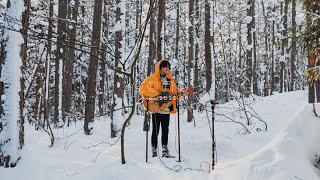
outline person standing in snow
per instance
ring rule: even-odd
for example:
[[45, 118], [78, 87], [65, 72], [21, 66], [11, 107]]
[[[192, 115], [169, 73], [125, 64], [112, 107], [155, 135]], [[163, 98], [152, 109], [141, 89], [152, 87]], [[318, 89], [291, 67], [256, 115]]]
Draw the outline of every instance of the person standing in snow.
[[[158, 136], [161, 124], [162, 137], [161, 135], [162, 151], [162, 157], [169, 158], [173, 158], [175, 157], [169, 154], [168, 145], [168, 138], [170, 118], [170, 114], [176, 113], [176, 98], [169, 95], [178, 93], [178, 89], [174, 80], [171, 76], [170, 69], [170, 63], [165, 60], [160, 60], [157, 64], [155, 69], [155, 73], [152, 74], [145, 79], [140, 86], [139, 91], [140, 95], [145, 99], [151, 98], [160, 99], [158, 103], [170, 103], [171, 105], [160, 111], [152, 113], [152, 134], [151, 138], [152, 152], [152, 157], [157, 157]], [[183, 93], [186, 94], [186, 92]]]

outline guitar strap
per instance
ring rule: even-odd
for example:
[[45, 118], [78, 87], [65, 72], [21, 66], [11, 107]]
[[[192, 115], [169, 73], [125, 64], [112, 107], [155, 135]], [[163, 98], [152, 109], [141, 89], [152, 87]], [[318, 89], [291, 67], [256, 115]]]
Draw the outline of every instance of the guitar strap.
[[[165, 89], [169, 89], [170, 91], [171, 87], [171, 82], [169, 78], [166, 78], [167, 81], [164, 83], [163, 82], [162, 88]], [[169, 110], [172, 111], [173, 111], [173, 105], [171, 105], [170, 107], [169, 105]]]

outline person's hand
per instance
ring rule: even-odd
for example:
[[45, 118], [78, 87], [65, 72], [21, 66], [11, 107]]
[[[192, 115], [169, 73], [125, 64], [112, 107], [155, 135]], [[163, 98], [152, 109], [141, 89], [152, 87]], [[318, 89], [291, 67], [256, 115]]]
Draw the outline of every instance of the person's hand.
[[169, 98], [170, 94], [169, 92], [161, 92], [160, 94], [159, 92], [158, 98], [159, 96], [159, 100], [164, 100], [168, 102], [170, 97]]
[[188, 95], [190, 93], [186, 90], [184, 90], [183, 93], [184, 96]]

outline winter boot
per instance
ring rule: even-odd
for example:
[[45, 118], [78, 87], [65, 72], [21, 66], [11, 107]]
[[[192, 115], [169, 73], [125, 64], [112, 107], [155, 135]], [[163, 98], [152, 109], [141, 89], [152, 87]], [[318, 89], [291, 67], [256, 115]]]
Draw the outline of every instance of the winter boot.
[[175, 156], [170, 155], [169, 152], [168, 147], [165, 145], [163, 145], [162, 148], [162, 157], [167, 158], [175, 158]]
[[152, 149], [152, 157], [157, 157], [157, 148], [153, 146]]

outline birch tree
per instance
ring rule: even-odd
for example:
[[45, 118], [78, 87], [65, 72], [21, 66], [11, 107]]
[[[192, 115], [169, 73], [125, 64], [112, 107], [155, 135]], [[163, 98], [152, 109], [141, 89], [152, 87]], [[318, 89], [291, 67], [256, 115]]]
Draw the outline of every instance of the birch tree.
[[[118, 125], [118, 122], [122, 122], [118, 119], [124, 115], [124, 79], [123, 74], [121, 74], [115, 71], [114, 74], [114, 84], [113, 82], [114, 91], [112, 99], [111, 112], [111, 137], [113, 138], [117, 136], [118, 129], [120, 125]], [[117, 0], [116, 3], [117, 4], [116, 8], [116, 12], [115, 43], [115, 54], [114, 58], [115, 66], [118, 69], [122, 69], [121, 64], [123, 64], [122, 59], [123, 45], [124, 45], [122, 41], [123, 31], [125, 25], [124, 20], [125, 22], [125, 18], [123, 16], [125, 9], [125, 1], [123, 0]]]
[[[24, 27], [19, 26], [19, 23], [11, 23], [10, 19], [18, 20], [22, 20], [22, 19], [22, 15], [28, 12], [29, 1], [11, 0], [9, 5], [7, 3], [7, 8], [5, 12], [5, 16], [10, 17], [4, 21], [4, 26], [8, 28], [3, 31], [3, 39], [5, 40], [4, 49], [0, 64], [1, 74], [0, 85], [1, 83], [1, 97], [6, 97], [1, 101], [0, 126], [0, 166], [9, 167], [15, 167], [20, 158], [19, 150], [24, 146], [24, 116], [23, 112], [24, 104], [23, 97], [24, 93], [20, 91], [24, 86], [22, 76], [24, 68], [23, 56], [21, 53], [23, 47], [25, 47], [25, 39], [19, 31], [14, 31], [8, 29], [21, 30], [22, 33], [28, 30]], [[25, 23], [27, 19], [23, 19]]]

